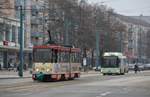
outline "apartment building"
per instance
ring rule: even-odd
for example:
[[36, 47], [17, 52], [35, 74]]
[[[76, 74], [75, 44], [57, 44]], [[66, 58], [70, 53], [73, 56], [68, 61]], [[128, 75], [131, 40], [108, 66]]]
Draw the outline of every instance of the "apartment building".
[[146, 38], [147, 33], [150, 28], [150, 24], [144, 21], [139, 18], [138, 20], [136, 17], [136, 19], [132, 17], [125, 16], [121, 16], [122, 15], [118, 16], [118, 17], [123, 24], [126, 25], [126, 32], [128, 37], [127, 41], [128, 39], [127, 44], [127, 48], [124, 52], [128, 57], [130, 62], [132, 63], [135, 62], [141, 62], [141, 63], [146, 61], [147, 57], [146, 55], [147, 41], [147, 36]]

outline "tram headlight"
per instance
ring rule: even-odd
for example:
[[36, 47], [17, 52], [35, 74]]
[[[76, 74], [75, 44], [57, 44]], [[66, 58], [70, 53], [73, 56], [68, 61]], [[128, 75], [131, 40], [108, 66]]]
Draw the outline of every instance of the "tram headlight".
[[39, 69], [37, 67], [36, 72], [39, 72]]
[[49, 69], [45, 70], [48, 72], [51, 70]]

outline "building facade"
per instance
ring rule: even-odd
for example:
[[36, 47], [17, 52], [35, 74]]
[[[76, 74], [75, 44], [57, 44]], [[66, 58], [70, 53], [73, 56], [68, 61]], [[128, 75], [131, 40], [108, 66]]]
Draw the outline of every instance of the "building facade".
[[[1, 0], [0, 2], [0, 6], [3, 7], [0, 11], [1, 16], [0, 19], [0, 67], [4, 69], [7, 69], [11, 67], [16, 67], [19, 63], [19, 50], [20, 44], [19, 46], [20, 39], [19, 34], [20, 36], [20, 16], [19, 7], [21, 3], [21, 0]], [[24, 64], [29, 64], [29, 59], [31, 59], [31, 52], [32, 50], [30, 49], [28, 44], [30, 40], [30, 34], [26, 33], [25, 29], [27, 28], [24, 26], [24, 59]], [[28, 23], [26, 22], [24, 21], [24, 23]], [[30, 24], [29, 22], [28, 24]]]
[[74, 3], [75, 5], [76, 4], [78, 0], [31, 0], [32, 2], [32, 9], [31, 24], [32, 42], [34, 45], [38, 45], [43, 43], [47, 41], [48, 39], [48, 35], [47, 30], [50, 30], [52, 38], [52, 40], [56, 42], [57, 43], [62, 44], [66, 42], [64, 41], [68, 41], [66, 40], [72, 36], [68, 37], [67, 37], [68, 35], [69, 34], [64, 32], [70, 32], [71, 34], [71, 31], [66, 31], [66, 29], [69, 30], [69, 23], [71, 26], [71, 22], [70, 24], [65, 17], [68, 17], [66, 13], [68, 12], [65, 10], [70, 10], [72, 9], [68, 9], [67, 6], [68, 4], [72, 4], [68, 6], [73, 6]]
[[126, 25], [126, 33], [128, 37], [127, 38], [127, 47], [124, 51], [124, 54], [128, 57], [129, 61], [129, 63], [133, 63], [137, 62], [141, 63], [145, 63], [147, 59], [147, 54], [146, 56], [147, 50], [146, 52], [147, 46], [147, 32], [148, 32], [150, 28], [150, 24], [140, 19], [141, 18], [137, 19], [125, 16], [119, 16], [120, 22], [121, 20], [123, 24]]
[[45, 40], [48, 28], [48, 17], [49, 13], [48, 0], [31, 0], [31, 9], [32, 7], [31, 14], [32, 12], [31, 17], [31, 40], [33, 45], [38, 45], [43, 43], [44, 41], [45, 43], [46, 38]]

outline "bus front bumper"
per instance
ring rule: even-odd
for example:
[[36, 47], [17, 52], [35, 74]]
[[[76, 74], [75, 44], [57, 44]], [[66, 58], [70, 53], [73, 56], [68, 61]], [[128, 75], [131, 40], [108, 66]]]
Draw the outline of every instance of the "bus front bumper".
[[101, 73], [106, 74], [119, 74], [120, 73], [120, 69], [118, 68], [101, 68]]

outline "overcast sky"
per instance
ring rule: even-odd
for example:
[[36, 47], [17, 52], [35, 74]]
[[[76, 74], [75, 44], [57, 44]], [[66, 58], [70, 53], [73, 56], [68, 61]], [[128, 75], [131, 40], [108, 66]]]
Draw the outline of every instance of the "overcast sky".
[[115, 12], [125, 15], [130, 16], [140, 16], [138, 15], [143, 14], [145, 16], [150, 16], [150, 0], [87, 0], [91, 3], [92, 2], [96, 3], [94, 2], [100, 2], [98, 3], [103, 2], [105, 3], [102, 3], [108, 6], [113, 8], [114, 10], [115, 8]]

